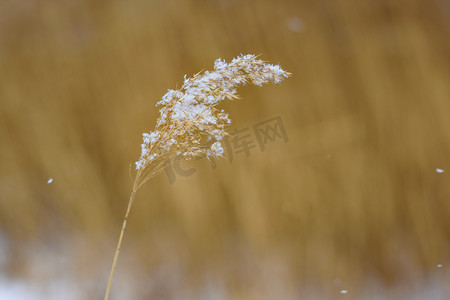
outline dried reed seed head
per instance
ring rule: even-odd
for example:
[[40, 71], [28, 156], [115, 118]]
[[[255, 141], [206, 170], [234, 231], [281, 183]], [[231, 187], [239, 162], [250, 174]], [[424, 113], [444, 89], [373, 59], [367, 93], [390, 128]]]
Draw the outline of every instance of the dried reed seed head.
[[169, 90], [156, 105], [160, 107], [160, 113], [154, 130], [143, 134], [143, 142], [141, 146], [141, 157], [136, 163], [136, 170], [143, 170], [154, 161], [164, 159], [174, 155], [182, 155], [187, 159], [199, 156], [220, 157], [224, 151], [221, 141], [226, 134], [225, 126], [231, 123], [228, 114], [216, 107], [218, 103], [226, 99], [238, 98], [236, 92], [236, 87], [250, 83], [260, 86], [265, 83], [273, 82], [277, 83], [291, 75], [276, 65], [267, 64], [253, 55], [242, 55], [227, 63], [221, 59], [215, 60], [214, 71], [207, 71], [195, 75], [191, 78], [185, 78], [182, 87], [178, 90]]

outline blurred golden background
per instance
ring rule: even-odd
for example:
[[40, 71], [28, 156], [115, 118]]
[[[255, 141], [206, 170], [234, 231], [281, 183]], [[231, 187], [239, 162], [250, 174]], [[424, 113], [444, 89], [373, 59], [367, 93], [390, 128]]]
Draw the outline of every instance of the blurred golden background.
[[294, 75], [280, 85], [248, 86], [238, 90], [243, 99], [223, 105], [233, 120], [232, 129], [243, 129], [280, 115], [289, 141], [277, 138], [262, 151], [256, 146], [249, 156], [235, 153], [232, 162], [222, 158], [213, 169], [206, 159], [179, 163], [184, 169], [195, 168], [192, 176], [177, 176], [172, 184], [164, 173], [147, 183], [137, 194], [113, 283], [111, 299], [448, 299], [450, 251], [450, 6], [447, 0], [401, 0], [241, 1], [233, 0], [31, 1], [0, 1], [0, 299], [59, 299], [102, 299], [131, 186], [128, 167], [139, 158], [142, 133], [153, 129], [157, 115], [155, 104], [167, 90], [181, 86], [184, 76], [211, 69], [216, 58], [232, 59], [242, 53], [260, 54], [263, 60], [280, 65]]

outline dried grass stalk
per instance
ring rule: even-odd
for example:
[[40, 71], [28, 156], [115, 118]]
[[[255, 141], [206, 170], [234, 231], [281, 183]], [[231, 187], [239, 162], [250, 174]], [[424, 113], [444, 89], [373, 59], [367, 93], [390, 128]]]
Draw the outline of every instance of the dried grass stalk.
[[177, 90], [169, 90], [156, 105], [160, 107], [160, 115], [157, 120], [154, 130], [148, 133], [144, 133], [140, 159], [136, 163], [136, 174], [133, 182], [133, 186], [115, 254], [104, 300], [108, 300], [112, 281], [128, 218], [136, 193], [140, 186], [164, 169], [164, 161], [176, 155], [181, 155], [186, 159], [205, 156], [210, 157], [221, 157], [224, 151], [221, 141], [226, 134], [225, 127], [231, 123], [227, 113], [217, 108], [218, 103], [226, 99], [237, 99], [236, 87], [250, 83], [260, 86], [268, 82], [278, 83], [291, 74], [282, 69], [277, 65], [266, 64], [254, 55], [242, 55], [227, 63], [221, 59], [215, 61], [214, 70], [196, 74], [191, 78], [185, 78], [182, 87]]

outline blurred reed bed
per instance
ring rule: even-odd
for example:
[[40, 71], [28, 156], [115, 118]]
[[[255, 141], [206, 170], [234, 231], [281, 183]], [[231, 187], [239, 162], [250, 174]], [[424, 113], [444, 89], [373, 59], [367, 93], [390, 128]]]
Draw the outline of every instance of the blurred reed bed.
[[[85, 293], [102, 296], [114, 243], [131, 184], [127, 168], [138, 158], [141, 133], [149, 130], [157, 115], [154, 105], [168, 89], [182, 86], [183, 76], [211, 66], [217, 56], [228, 60], [240, 53], [261, 53], [264, 60], [280, 64], [295, 75], [280, 86], [241, 90], [242, 101], [225, 106], [238, 130], [280, 115], [290, 141], [276, 140], [263, 152], [253, 147], [250, 157], [236, 153], [232, 162], [218, 161], [214, 170], [205, 159], [181, 164], [197, 170], [191, 177], [178, 176], [172, 186], [164, 174], [151, 181], [138, 195], [119, 267], [131, 269], [123, 286], [117, 284], [111, 293], [134, 293], [135, 298], [175, 299], [185, 295], [213, 292], [235, 299], [288, 298], [339, 295], [340, 289], [349, 289], [348, 298], [362, 296], [365, 288], [397, 298], [402, 292], [386, 292], [411, 281], [443, 280], [445, 272], [436, 273], [436, 265], [449, 263], [449, 197], [448, 172], [436, 173], [435, 168], [450, 170], [450, 101], [450, 46], [448, 41], [450, 8], [445, 1], [277, 1], [171, 1], [137, 1], [127, 2], [66, 1], [62, 2], [3, 1], [0, 5], [0, 141], [0, 232], [5, 245], [2, 273], [35, 281], [43, 273], [62, 277], [58, 264], [62, 259], [76, 279], [93, 278]], [[35, 267], [41, 253], [53, 253], [46, 264]]]

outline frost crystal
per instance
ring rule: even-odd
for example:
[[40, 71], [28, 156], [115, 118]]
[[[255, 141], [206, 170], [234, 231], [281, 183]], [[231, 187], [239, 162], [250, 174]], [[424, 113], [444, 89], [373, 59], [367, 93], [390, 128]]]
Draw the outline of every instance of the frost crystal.
[[178, 90], [169, 90], [156, 105], [160, 107], [160, 114], [154, 131], [143, 134], [143, 143], [141, 147], [141, 157], [136, 163], [136, 169], [141, 171], [157, 159], [163, 159], [180, 153], [187, 159], [205, 155], [215, 157], [221, 156], [224, 151], [221, 141], [226, 134], [225, 126], [231, 123], [227, 113], [216, 108], [217, 104], [226, 99], [237, 99], [236, 87], [251, 83], [259, 86], [270, 82], [277, 83], [291, 75], [277, 65], [266, 64], [254, 55], [242, 55], [227, 63], [219, 57], [214, 64], [214, 71], [206, 71], [195, 75], [191, 78], [185, 78], [182, 87]]

